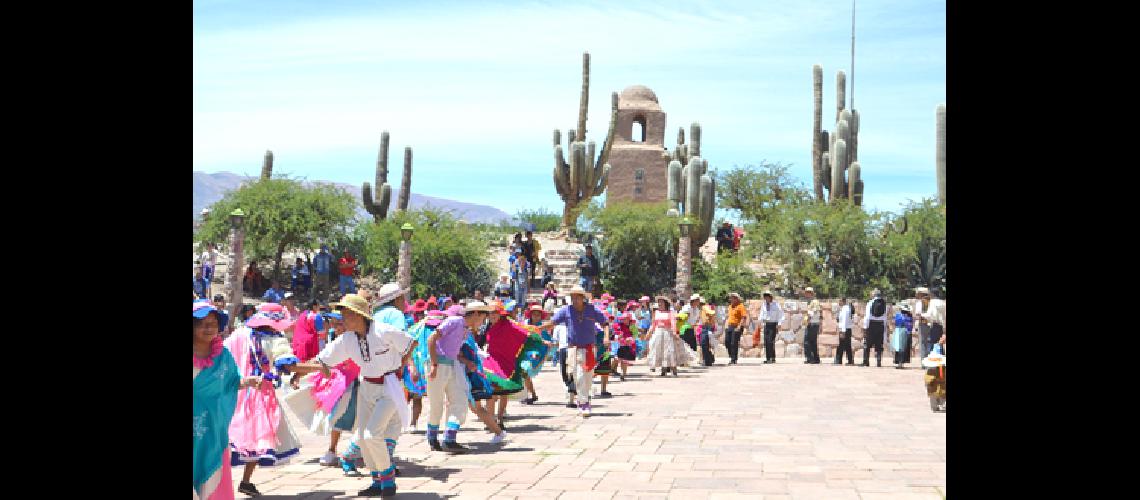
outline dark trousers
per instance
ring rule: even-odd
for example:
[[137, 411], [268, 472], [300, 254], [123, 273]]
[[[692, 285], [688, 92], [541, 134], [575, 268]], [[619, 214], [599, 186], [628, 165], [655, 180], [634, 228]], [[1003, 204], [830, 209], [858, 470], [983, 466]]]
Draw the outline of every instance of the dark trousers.
[[881, 359], [883, 350], [883, 340], [885, 329], [885, 321], [873, 321], [868, 322], [868, 327], [864, 333], [863, 365], [869, 365], [870, 352], [872, 348], [875, 350], [877, 363], [881, 363]]
[[764, 323], [763, 336], [766, 358], [767, 360], [774, 361], [776, 357], [774, 344], [777, 331], [778, 324], [774, 322]]
[[836, 364], [841, 364], [842, 362], [843, 354], [846, 353], [849, 364], [854, 364], [853, 350], [851, 344], [852, 330], [849, 328], [839, 334], [839, 344], [834, 362]]
[[681, 339], [692, 349], [695, 351], [699, 348], [696, 342], [695, 328], [690, 328], [680, 335]]
[[732, 363], [737, 362], [741, 337], [743, 332], [739, 324], [735, 326], [726, 324], [725, 333], [725, 345]]
[[[704, 366], [711, 366], [716, 360], [711, 348], [712, 334], [712, 329], [704, 327], [703, 326], [700, 344], [703, 361]], [[726, 330], [726, 335], [731, 336], [731, 330]]]
[[559, 348], [558, 353], [560, 371], [562, 379], [567, 388], [568, 393], [572, 394], [576, 394], [576, 391], [572, 375], [567, 372], [567, 348]]
[[805, 359], [813, 363], [819, 363], [820, 361], [818, 351], [817, 340], [820, 327], [820, 323], [810, 324], [810, 322], [806, 329], [804, 340], [804, 351]]

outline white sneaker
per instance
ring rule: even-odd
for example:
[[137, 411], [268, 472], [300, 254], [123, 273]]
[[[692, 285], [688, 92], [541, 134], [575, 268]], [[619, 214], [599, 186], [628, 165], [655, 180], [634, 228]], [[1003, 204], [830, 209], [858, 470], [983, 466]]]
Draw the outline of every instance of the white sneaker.
[[319, 462], [321, 466], [339, 466], [339, 458], [332, 452], [326, 452], [326, 454], [320, 458]]
[[499, 444], [504, 442], [508, 440], [507, 435], [505, 431], [501, 431], [500, 433], [493, 436], [491, 440], [491, 444]]

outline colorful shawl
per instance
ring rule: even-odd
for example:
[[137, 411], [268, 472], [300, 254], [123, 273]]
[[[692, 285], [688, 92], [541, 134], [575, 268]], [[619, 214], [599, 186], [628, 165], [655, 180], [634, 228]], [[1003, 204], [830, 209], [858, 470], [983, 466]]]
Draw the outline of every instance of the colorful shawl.
[[193, 380], [194, 392], [193, 401], [194, 423], [194, 463], [193, 467], [194, 489], [200, 500], [234, 499], [229, 463], [230, 457], [228, 428], [236, 406], [238, 389], [241, 379], [236, 362], [229, 350], [223, 349], [211, 365], [202, 369]]

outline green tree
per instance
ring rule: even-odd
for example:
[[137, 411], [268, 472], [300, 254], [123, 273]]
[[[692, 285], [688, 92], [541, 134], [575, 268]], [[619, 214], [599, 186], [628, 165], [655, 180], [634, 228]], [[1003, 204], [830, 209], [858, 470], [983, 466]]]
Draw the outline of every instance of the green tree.
[[779, 163], [771, 163], [762, 160], [758, 166], [735, 166], [727, 172], [718, 176], [717, 189], [717, 204], [719, 208], [739, 211], [742, 219], [754, 223], [748, 228], [750, 239], [763, 253], [778, 229], [773, 227], [769, 222], [779, 217], [787, 207], [803, 205], [811, 202], [812, 194], [808, 187], [789, 174], [787, 167]]
[[286, 251], [311, 251], [317, 241], [347, 230], [354, 217], [355, 201], [353, 197], [332, 186], [321, 184], [306, 186], [299, 180], [281, 176], [271, 179], [254, 181], [226, 193], [222, 199], [210, 206], [211, 215], [195, 236], [199, 242], [225, 242], [230, 232], [229, 213], [240, 207], [245, 213], [245, 254], [250, 262], [273, 258], [274, 265], [271, 277], [277, 277], [280, 271], [282, 254]]
[[672, 288], [675, 282], [676, 264], [676, 248], [679, 238], [677, 220], [664, 215], [668, 207], [667, 201], [655, 204], [633, 203], [612, 203], [605, 207], [598, 203], [591, 203], [582, 214], [585, 231], [578, 232], [589, 236], [596, 230], [604, 235], [598, 239], [596, 248], [601, 268], [601, 278], [607, 291], [617, 296], [634, 296]]
[[486, 290], [492, 282], [492, 270], [487, 258], [488, 244], [477, 229], [463, 223], [447, 212], [426, 208], [427, 209], [390, 213], [388, 218], [378, 223], [371, 222], [363, 224], [364, 240], [362, 272], [376, 275], [382, 283], [397, 280], [398, 255], [401, 238], [400, 227], [406, 222], [414, 227], [412, 243], [412, 286], [414, 295], [468, 293], [477, 287]]
[[550, 211], [543, 207], [535, 210], [518, 210], [515, 217], [519, 222], [534, 224], [535, 227], [534, 232], [548, 232], [557, 231], [561, 225], [562, 214]]

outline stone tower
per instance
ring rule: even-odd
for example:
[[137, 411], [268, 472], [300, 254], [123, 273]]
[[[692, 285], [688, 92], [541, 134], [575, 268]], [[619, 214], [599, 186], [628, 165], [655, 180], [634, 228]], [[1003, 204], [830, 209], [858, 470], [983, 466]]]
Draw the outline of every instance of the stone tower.
[[659, 105], [657, 97], [651, 89], [641, 85], [634, 85], [624, 89], [619, 95], [618, 110], [614, 140], [608, 162], [612, 168], [609, 173], [606, 203], [620, 201], [659, 202], [667, 199], [667, 171], [668, 159], [661, 154], [666, 150], [664, 142], [666, 114]]

